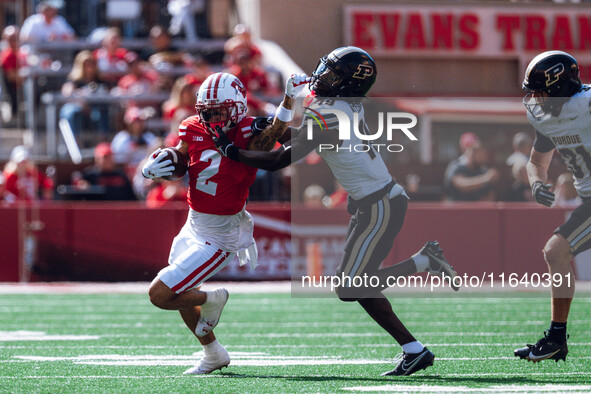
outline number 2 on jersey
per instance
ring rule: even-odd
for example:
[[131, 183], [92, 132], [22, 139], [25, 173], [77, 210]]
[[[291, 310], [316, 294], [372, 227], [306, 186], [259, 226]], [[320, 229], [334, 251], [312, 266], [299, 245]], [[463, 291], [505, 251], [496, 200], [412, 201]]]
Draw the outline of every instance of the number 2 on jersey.
[[208, 163], [210, 164], [198, 174], [196, 182], [196, 189], [208, 194], [215, 196], [217, 189], [217, 183], [209, 180], [218, 173], [221, 160], [221, 155], [216, 150], [204, 150], [200, 157], [200, 161]]

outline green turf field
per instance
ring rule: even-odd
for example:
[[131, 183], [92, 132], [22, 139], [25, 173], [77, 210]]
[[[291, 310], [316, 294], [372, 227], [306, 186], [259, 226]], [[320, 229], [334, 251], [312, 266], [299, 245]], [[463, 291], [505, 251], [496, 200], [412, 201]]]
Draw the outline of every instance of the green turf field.
[[137, 294], [57, 295], [0, 295], [0, 392], [326, 392], [367, 390], [409, 392], [440, 392], [454, 389], [465, 392], [499, 391], [540, 392], [591, 391], [591, 298], [575, 298], [569, 325], [570, 353], [566, 363], [550, 361], [534, 364], [513, 358], [514, 347], [537, 340], [548, 325], [548, 298], [406, 298], [394, 300], [395, 310], [421, 342], [429, 346], [436, 356], [434, 366], [409, 377], [381, 377], [380, 373], [392, 368], [391, 360], [399, 351], [390, 338], [366, 315], [358, 304], [346, 304], [334, 299], [312, 299], [292, 298], [287, 294], [234, 294], [229, 299], [216, 334], [232, 355], [232, 366], [205, 376], [183, 376], [182, 372], [197, 362], [198, 342], [184, 326], [176, 312], [161, 311], [151, 305], [146, 296]]

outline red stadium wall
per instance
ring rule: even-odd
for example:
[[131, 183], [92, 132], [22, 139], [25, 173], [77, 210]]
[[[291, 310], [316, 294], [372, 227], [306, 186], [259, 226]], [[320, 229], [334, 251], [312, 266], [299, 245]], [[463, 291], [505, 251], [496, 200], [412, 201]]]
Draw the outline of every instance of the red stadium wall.
[[14, 282], [19, 280], [19, 239], [18, 212], [17, 208], [0, 208], [0, 281]]
[[[173, 238], [185, 222], [187, 212], [184, 202], [177, 207], [152, 210], [137, 204], [52, 204], [39, 207], [39, 220], [44, 223], [43, 229], [35, 232], [37, 243], [37, 261], [31, 280], [73, 280], [94, 281], [151, 280], [167, 263], [168, 252]], [[540, 251], [554, 229], [564, 222], [565, 215], [569, 210], [560, 208], [548, 209], [527, 204], [468, 204], [410, 203], [404, 226], [386, 263], [391, 264], [405, 259], [416, 252], [428, 239], [437, 239], [441, 244], [449, 260], [460, 274], [480, 275], [484, 272], [504, 273], [547, 272]], [[228, 279], [287, 279], [289, 275], [290, 253], [301, 256], [294, 264], [298, 272], [305, 268], [305, 249], [302, 245], [311, 240], [322, 243], [325, 251], [325, 274], [332, 274], [340, 256], [345, 229], [349, 217], [344, 210], [307, 209], [297, 212], [298, 223], [305, 219], [305, 226], [290, 227], [291, 209], [290, 205], [251, 203], [248, 208], [255, 218], [255, 235], [259, 248], [261, 266], [252, 272], [247, 268], [232, 264], [221, 272], [218, 277]], [[19, 238], [18, 213], [17, 208], [0, 208], [0, 236], [2, 248], [0, 270], [0, 281], [18, 281]], [[290, 230], [304, 238], [303, 243], [291, 243]]]

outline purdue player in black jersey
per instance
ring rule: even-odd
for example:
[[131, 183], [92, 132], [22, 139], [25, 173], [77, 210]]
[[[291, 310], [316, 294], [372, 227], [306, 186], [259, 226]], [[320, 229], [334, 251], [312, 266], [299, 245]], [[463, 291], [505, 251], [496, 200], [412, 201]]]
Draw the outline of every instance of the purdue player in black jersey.
[[[312, 139], [308, 140], [306, 132], [302, 131], [282, 148], [266, 154], [255, 154], [236, 148], [222, 135], [217, 144], [222, 154], [243, 163], [268, 170], [278, 170], [302, 158], [314, 149], [327, 163], [336, 179], [349, 194], [348, 209], [352, 215], [347, 235], [344, 256], [337, 273], [339, 277], [376, 276], [382, 278], [384, 284], [387, 277], [405, 276], [419, 272], [427, 272], [453, 278], [456, 274], [445, 258], [437, 242], [430, 241], [410, 259], [388, 268], [378, 269], [381, 263], [389, 253], [395, 238], [402, 226], [407, 207], [408, 198], [403, 188], [392, 179], [380, 155], [373, 151], [361, 153], [345, 149], [361, 141], [353, 132], [349, 141], [338, 141], [338, 117], [325, 115], [324, 119], [328, 130], [314, 130]], [[353, 105], [352, 101], [328, 99], [335, 97], [361, 98], [365, 96], [375, 81], [377, 74], [375, 62], [368, 53], [358, 48], [350, 46], [336, 49], [320, 60], [310, 80], [310, 87], [315, 99], [308, 107], [317, 111], [329, 106], [331, 110], [337, 110], [353, 120], [353, 106], [363, 122], [363, 107], [360, 100]], [[434, 355], [409, 332], [393, 311], [390, 303], [381, 292], [381, 285], [376, 288], [358, 288], [342, 286], [336, 289], [339, 299], [346, 301], [358, 301], [368, 314], [402, 346], [403, 355], [394, 369], [382, 375], [409, 375], [433, 364]], [[321, 144], [341, 147], [339, 151], [320, 149]]]
[[549, 51], [540, 54], [533, 59], [527, 67], [522, 87], [528, 94], [524, 97], [528, 119], [536, 131], [536, 138], [526, 167], [534, 198], [538, 203], [550, 207], [555, 200], [555, 196], [547, 182], [547, 171], [555, 149], [561, 154], [574, 178], [574, 185], [583, 202], [563, 225], [556, 229], [542, 251], [552, 279], [551, 322], [543, 337], [534, 345], [529, 344], [514, 351], [515, 356], [535, 362], [547, 359], [565, 360], [568, 352], [566, 326], [574, 291], [574, 274], [570, 263], [576, 255], [591, 248], [591, 116], [590, 112], [591, 100], [591, 91], [589, 85], [583, 85], [579, 76], [579, 70], [576, 59], [563, 51]]

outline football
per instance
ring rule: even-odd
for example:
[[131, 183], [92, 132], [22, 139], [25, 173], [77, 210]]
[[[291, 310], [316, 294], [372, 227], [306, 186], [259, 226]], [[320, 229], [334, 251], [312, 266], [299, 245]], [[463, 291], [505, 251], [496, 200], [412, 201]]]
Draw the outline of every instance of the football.
[[175, 148], [170, 147], [163, 149], [165, 156], [163, 160], [170, 159], [174, 167], [173, 174], [168, 176], [162, 177], [162, 179], [173, 181], [181, 179], [186, 173], [188, 169], [188, 163], [187, 159], [179, 150]]

